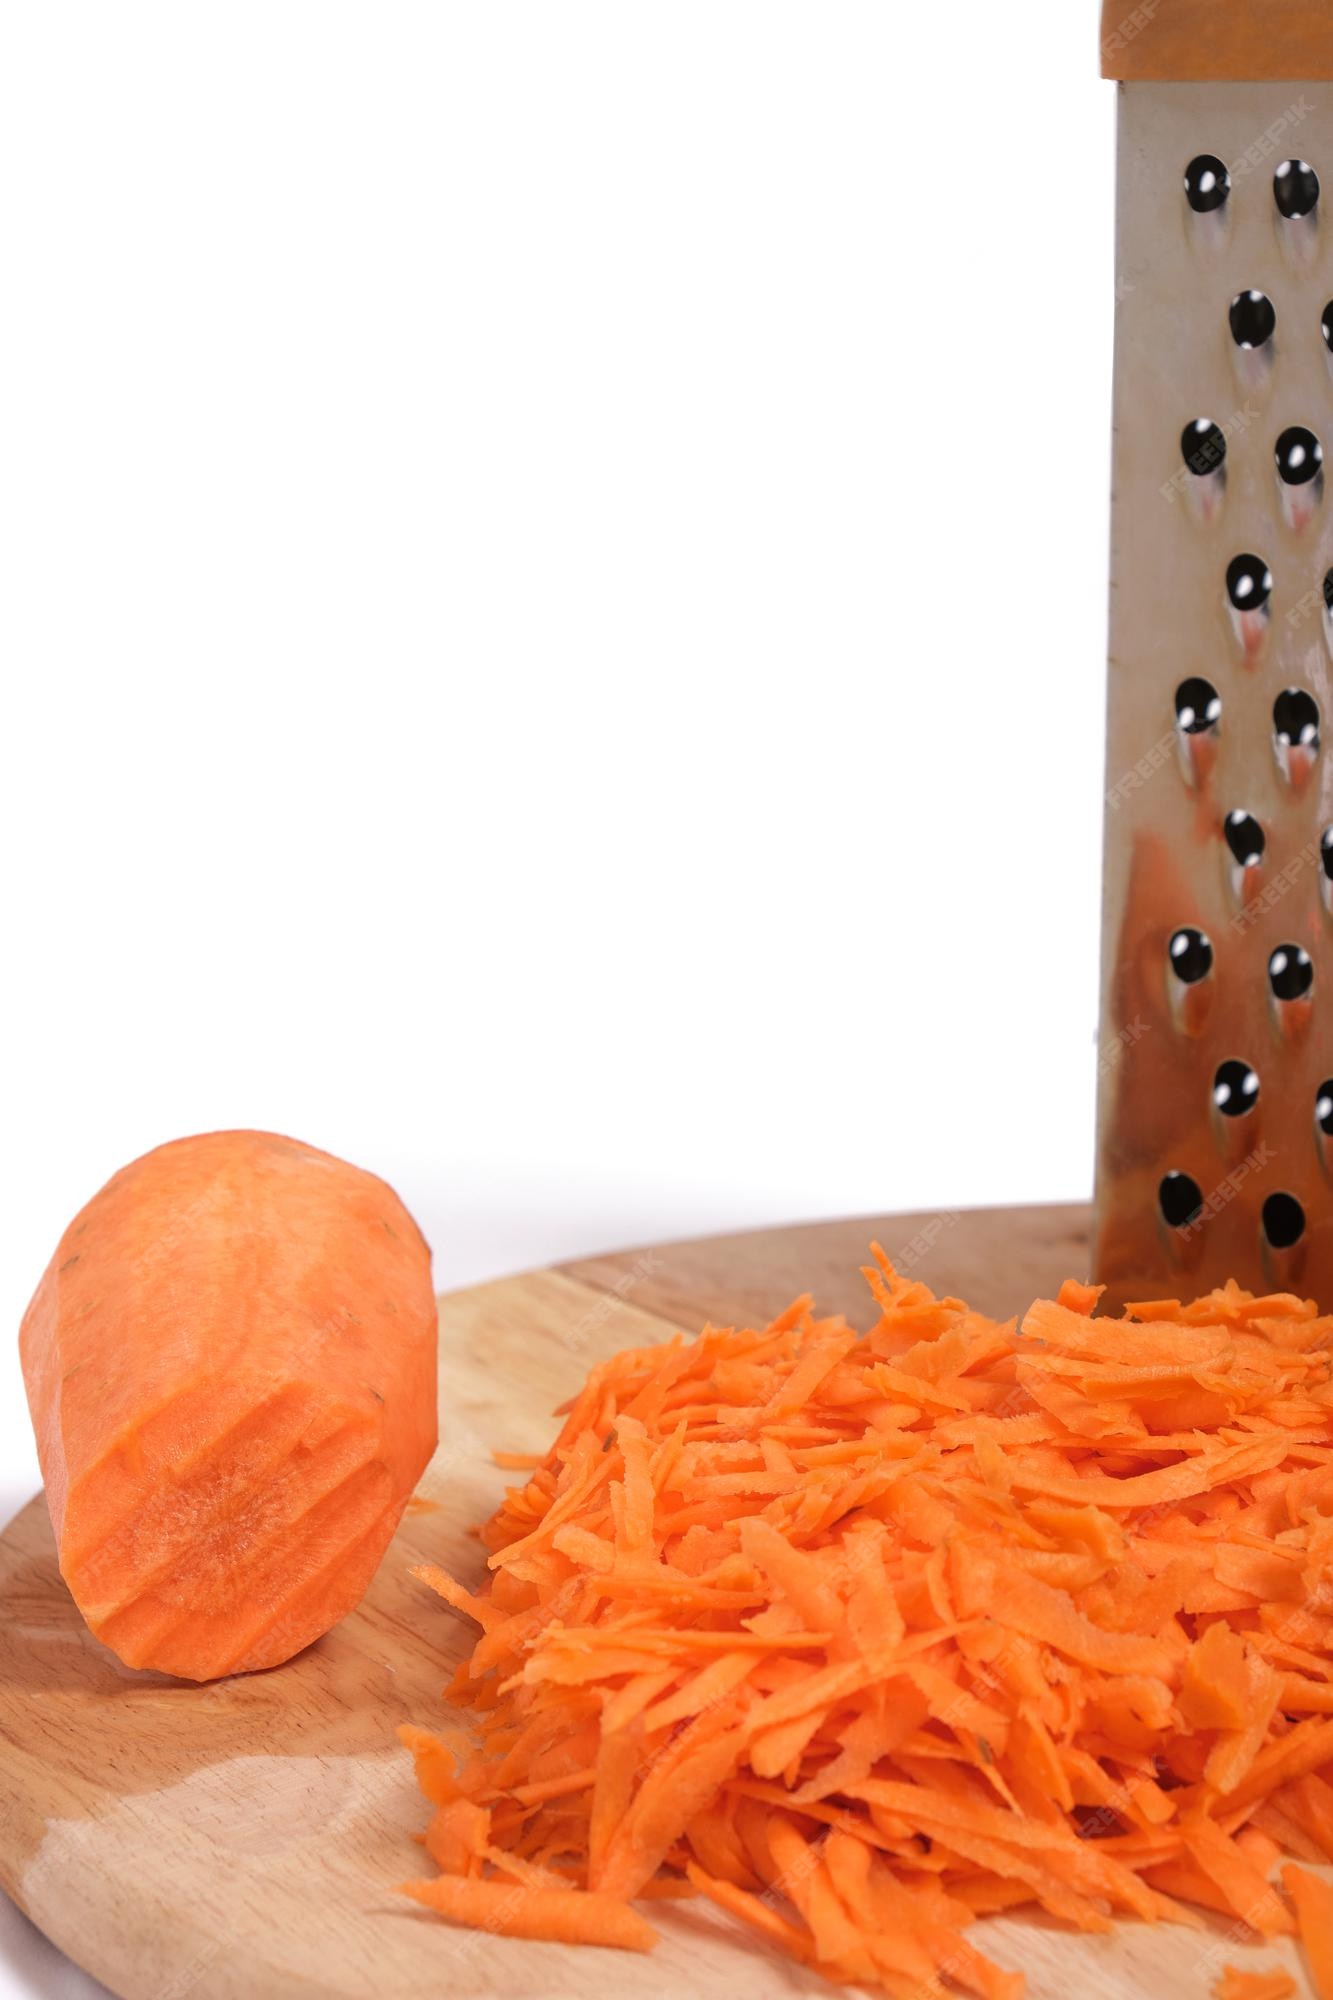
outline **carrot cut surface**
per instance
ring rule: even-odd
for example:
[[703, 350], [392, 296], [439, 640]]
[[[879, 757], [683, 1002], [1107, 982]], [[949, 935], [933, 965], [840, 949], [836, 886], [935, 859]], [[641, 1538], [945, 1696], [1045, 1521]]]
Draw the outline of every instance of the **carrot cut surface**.
[[[1333, 1983], [1333, 1888], [1297, 1869], [1272, 1882], [1279, 1855], [1333, 1855], [1333, 1617], [1323, 1608], [1333, 1537], [1333, 1321], [1294, 1296], [1253, 1297], [1232, 1284], [1193, 1303], [1162, 1301], [1103, 1317], [1097, 1289], [1073, 1282], [1017, 1319], [998, 1323], [899, 1274], [878, 1248], [866, 1274], [879, 1317], [862, 1335], [801, 1299], [764, 1329], [721, 1328], [608, 1357], [566, 1406], [555, 1442], [480, 1531], [489, 1577], [466, 1587], [427, 1564], [416, 1574], [478, 1632], [449, 1689], [451, 1732], [404, 1730], [434, 1815], [426, 1845], [441, 1878], [409, 1891], [457, 1923], [554, 1940], [643, 1945], [608, 1914], [694, 1892], [803, 1965], [903, 2000], [951, 1988], [987, 2000], [1020, 2000], [1025, 1980], [984, 1951], [987, 1916], [1028, 1907], [1077, 1931], [1107, 1932], [1119, 1917], [1201, 1927], [1213, 1911], [1236, 1939], [1299, 1935], [1317, 1979]], [[1226, 1969], [1219, 2000], [1283, 2000], [1285, 1972]]]

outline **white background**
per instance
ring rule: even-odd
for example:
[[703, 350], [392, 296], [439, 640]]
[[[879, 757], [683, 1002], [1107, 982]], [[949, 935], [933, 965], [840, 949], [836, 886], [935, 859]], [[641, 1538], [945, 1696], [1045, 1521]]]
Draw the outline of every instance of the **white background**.
[[[0, 1306], [0, 1518], [38, 1486], [14, 1344], [20, 1313], [66, 1221], [117, 1166], [168, 1136], [242, 1123], [291, 1131], [389, 1176], [427, 1228], [444, 1286], [607, 1245], [810, 1215], [1084, 1196], [1091, 1182], [1112, 299], [1113, 88], [1098, 81], [1093, 0], [1012, 8], [738, 0], [274, 5], [10, 8], [0, 24], [0, 473], [5, 1074]], [[0, 1996], [90, 1991], [4, 1906]]]

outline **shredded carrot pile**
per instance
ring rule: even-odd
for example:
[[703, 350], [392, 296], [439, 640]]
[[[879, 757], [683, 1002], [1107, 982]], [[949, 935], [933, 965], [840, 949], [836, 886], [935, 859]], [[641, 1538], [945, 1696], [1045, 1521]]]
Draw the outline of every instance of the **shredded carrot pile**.
[[1333, 1888], [1296, 1868], [1269, 1880], [1280, 1853], [1318, 1864], [1333, 1858], [1333, 1321], [1293, 1296], [1252, 1297], [1233, 1285], [1188, 1305], [1161, 1301], [1094, 1318], [1099, 1293], [1072, 1282], [1016, 1322], [998, 1323], [899, 1275], [879, 1249], [866, 1275], [881, 1315], [866, 1335], [800, 1300], [764, 1331], [719, 1329], [618, 1355], [594, 1369], [544, 1459], [503, 1461], [529, 1470], [482, 1532], [492, 1575], [478, 1595], [431, 1567], [417, 1573], [481, 1633], [446, 1693], [459, 1718], [447, 1731], [403, 1730], [434, 1815], [424, 1842], [439, 1877], [404, 1887], [454, 1921], [500, 1932], [645, 1949], [656, 1934], [633, 1902], [700, 1895], [802, 1963], [904, 2000], [951, 1985], [987, 2000], [1018, 2000], [1024, 1978], [993, 1963], [967, 1935], [976, 1918], [1024, 1906], [1084, 1932], [1106, 1932], [1116, 1917], [1200, 1925], [1200, 1907], [1265, 1940], [1300, 1934], [1321, 1991], [1333, 2000]]

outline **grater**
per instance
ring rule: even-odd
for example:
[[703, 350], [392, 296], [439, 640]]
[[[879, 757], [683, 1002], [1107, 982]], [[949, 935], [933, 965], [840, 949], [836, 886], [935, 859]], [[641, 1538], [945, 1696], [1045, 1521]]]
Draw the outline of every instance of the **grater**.
[[1105, 1], [1102, 69], [1118, 83], [1115, 408], [1095, 1264], [1112, 1302], [1194, 1294], [1234, 1277], [1254, 1290], [1295, 1289], [1333, 1308], [1333, 507], [1323, 455], [1333, 455], [1333, 10], [1322, 0]]

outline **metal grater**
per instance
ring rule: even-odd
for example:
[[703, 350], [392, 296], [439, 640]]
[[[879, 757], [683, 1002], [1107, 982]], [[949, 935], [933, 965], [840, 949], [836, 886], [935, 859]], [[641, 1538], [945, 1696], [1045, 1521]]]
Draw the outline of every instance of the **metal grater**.
[[1119, 85], [1117, 279], [1109, 694], [1095, 1265], [1114, 1302], [1195, 1293], [1234, 1277], [1254, 1289], [1293, 1288], [1333, 1306], [1333, 496], [1325, 491], [1333, 462], [1333, 81], [1288, 81], [1295, 50], [1304, 74], [1333, 77], [1333, 19], [1282, 0], [1280, 47], [1264, 43], [1264, 9], [1246, 17], [1222, 0], [1204, 17], [1194, 0], [1146, 0], [1124, 24], [1110, 0], [1102, 51]]

